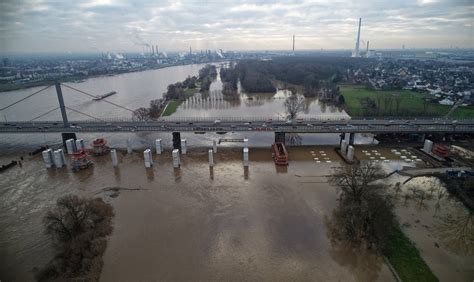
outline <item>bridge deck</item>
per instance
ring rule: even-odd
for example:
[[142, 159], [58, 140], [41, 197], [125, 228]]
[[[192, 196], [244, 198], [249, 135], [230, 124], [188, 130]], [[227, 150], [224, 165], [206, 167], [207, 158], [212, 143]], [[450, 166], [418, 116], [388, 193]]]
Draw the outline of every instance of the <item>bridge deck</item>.
[[280, 120], [271, 120], [267, 119], [246, 121], [242, 119], [219, 120], [203, 119], [194, 120], [190, 119], [166, 119], [155, 121], [132, 121], [128, 120], [118, 121], [70, 121], [70, 127], [65, 128], [61, 121], [41, 121], [31, 122], [21, 121], [5, 122], [0, 124], [0, 133], [26, 133], [49, 132], [124, 132], [147, 131], [176, 132], [271, 132], [306, 133], [397, 133], [474, 133], [474, 120], [461, 120], [457, 121], [448, 119], [444, 120], [440, 119], [393, 120], [369, 119], [330, 120], [314, 119], [303, 119], [291, 122]]

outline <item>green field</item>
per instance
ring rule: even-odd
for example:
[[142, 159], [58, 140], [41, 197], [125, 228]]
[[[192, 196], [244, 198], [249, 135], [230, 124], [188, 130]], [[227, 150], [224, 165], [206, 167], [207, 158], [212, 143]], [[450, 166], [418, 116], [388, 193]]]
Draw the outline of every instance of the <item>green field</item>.
[[[162, 114], [161, 116], [168, 116], [172, 115], [183, 101], [181, 100], [173, 100], [169, 101], [167, 106], [165, 110]], [[199, 88], [195, 88], [191, 89], [192, 88], [186, 88], [184, 91], [186, 99], [192, 96], [196, 93], [199, 92]]]
[[413, 244], [399, 228], [396, 228], [391, 236], [390, 235], [389, 243], [384, 252], [384, 253], [402, 280], [403, 281], [438, 281], [438, 280], [429, 267], [421, 257], [417, 249]]
[[[447, 114], [452, 107], [452, 106], [441, 105], [434, 102], [426, 102], [422, 99], [428, 95], [408, 90], [390, 91], [380, 91], [367, 89], [363, 86], [347, 85], [340, 85], [340, 90], [345, 99], [346, 107], [346, 111], [352, 116], [437, 116], [441, 117]], [[471, 107], [459, 107], [452, 113], [451, 117], [462, 118], [474, 118], [474, 107], [470, 106]], [[368, 112], [361, 106], [361, 99], [366, 98], [373, 98], [378, 108], [372, 112]], [[396, 109], [396, 105], [394, 97], [390, 106], [385, 107], [384, 99], [385, 95], [395, 97], [395, 95], [400, 95], [401, 99], [398, 111]], [[377, 96], [381, 98], [377, 101]]]
[[171, 100], [168, 104], [165, 110], [162, 114], [162, 116], [169, 116], [175, 112], [178, 107], [182, 102], [183, 101], [175, 100]]

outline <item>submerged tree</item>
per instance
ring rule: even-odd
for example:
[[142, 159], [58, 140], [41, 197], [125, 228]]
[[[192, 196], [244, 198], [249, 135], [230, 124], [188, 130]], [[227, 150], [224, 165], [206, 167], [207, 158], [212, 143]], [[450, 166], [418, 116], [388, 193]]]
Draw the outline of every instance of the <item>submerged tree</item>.
[[147, 121], [151, 119], [150, 116], [150, 110], [147, 108], [141, 107], [134, 111], [133, 110], [132, 118], [133, 120], [142, 121]]
[[385, 193], [387, 187], [384, 184], [377, 181], [384, 176], [379, 166], [371, 162], [363, 162], [365, 163], [339, 168], [330, 178], [330, 183], [334, 184], [340, 192], [340, 202], [334, 213], [334, 225], [332, 230], [338, 238], [349, 241], [356, 244], [365, 244], [370, 247], [383, 248], [392, 230], [395, 225], [394, 206], [389, 194]]
[[296, 118], [297, 114], [303, 110], [305, 101], [304, 97], [298, 95], [294, 93], [293, 93], [285, 100], [284, 104], [286, 111], [290, 119], [292, 120]]
[[112, 226], [111, 221], [114, 214], [112, 206], [106, 203], [100, 198], [83, 198], [73, 195], [69, 195], [58, 199], [56, 206], [47, 213], [43, 220], [45, 225], [46, 233], [51, 236], [55, 250], [55, 256], [51, 262], [43, 268], [37, 271], [36, 276], [37, 281], [67, 280], [74, 279], [98, 281], [99, 276], [102, 265], [102, 256], [106, 247], [106, 241], [105, 237], [111, 234], [112, 230]]

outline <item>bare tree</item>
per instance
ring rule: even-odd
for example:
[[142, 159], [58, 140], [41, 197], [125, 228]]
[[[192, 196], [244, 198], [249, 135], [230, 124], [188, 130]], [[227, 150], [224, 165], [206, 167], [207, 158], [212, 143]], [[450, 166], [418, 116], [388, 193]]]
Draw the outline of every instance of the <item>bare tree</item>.
[[133, 120], [142, 121], [147, 121], [151, 119], [150, 115], [150, 111], [148, 108], [144, 108], [143, 107], [139, 108], [133, 112], [132, 117]]
[[43, 220], [45, 225], [46, 233], [51, 236], [56, 253], [54, 258], [44, 268], [37, 270], [35, 276], [38, 281], [86, 280], [98, 281], [102, 264], [102, 256], [106, 247], [106, 238], [112, 231], [112, 226], [111, 221], [114, 214], [112, 206], [106, 203], [100, 198], [82, 198], [74, 195], [69, 195], [61, 198], [57, 201], [57, 205], [47, 213]]
[[163, 104], [161, 99], [150, 100], [150, 107], [148, 111], [149, 118], [156, 119], [159, 117]]
[[446, 215], [440, 218], [441, 222], [435, 229], [441, 240], [450, 250], [463, 255], [474, 255], [474, 214], [465, 209], [462, 205], [458, 204], [456, 208], [456, 211], [451, 214]]
[[340, 202], [337, 208], [334, 212], [334, 223], [331, 229], [332, 232], [337, 234], [336, 237], [358, 244], [364, 243], [377, 248], [383, 248], [385, 245], [392, 230], [395, 225], [394, 206], [389, 195], [384, 193], [386, 186], [378, 181], [384, 175], [379, 166], [370, 161], [362, 164], [340, 168], [330, 177], [329, 182], [337, 186], [341, 193]]
[[286, 109], [287, 114], [288, 114], [290, 119], [292, 120], [296, 118], [297, 114], [303, 110], [305, 100], [303, 96], [299, 96], [295, 94], [292, 93], [285, 101], [284, 105]]
[[351, 199], [356, 202], [361, 202], [365, 196], [373, 192], [373, 191], [377, 192], [385, 187], [382, 185], [374, 183], [374, 180], [381, 179], [384, 175], [379, 165], [373, 162], [365, 162], [361, 164], [352, 166], [345, 166], [336, 170], [329, 180], [341, 190], [343, 196]]

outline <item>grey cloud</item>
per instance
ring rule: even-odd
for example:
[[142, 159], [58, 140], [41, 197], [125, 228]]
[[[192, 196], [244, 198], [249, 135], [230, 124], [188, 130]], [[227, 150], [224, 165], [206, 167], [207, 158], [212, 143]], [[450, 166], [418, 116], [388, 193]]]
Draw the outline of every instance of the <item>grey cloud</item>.
[[[375, 48], [388, 48], [399, 47], [404, 43], [413, 47], [446, 47], [452, 44], [463, 47], [474, 47], [472, 28], [474, 6], [471, 0], [422, 0], [358, 1], [353, 0], [335, 1], [309, 0], [276, 2], [272, 1], [200, 1], [196, 0], [170, 1], [141, 0], [137, 1], [113, 0], [68, 1], [40, 0], [3, 0], [0, 4], [0, 51], [88, 51], [95, 49], [115, 51], [142, 51], [137, 45], [148, 43], [160, 45], [165, 50], [186, 50], [190, 45], [195, 49], [215, 46], [224, 49], [288, 49], [292, 34], [297, 35], [297, 48], [308, 49], [331, 48], [348, 49], [353, 47], [358, 18], [363, 17], [362, 38], [371, 41]], [[89, 44], [76, 44], [85, 40]]]

